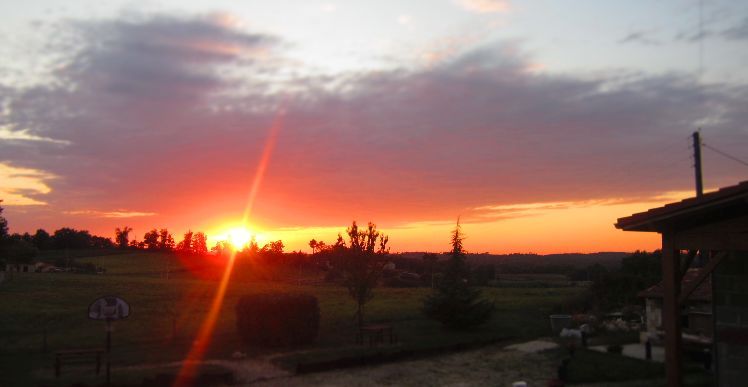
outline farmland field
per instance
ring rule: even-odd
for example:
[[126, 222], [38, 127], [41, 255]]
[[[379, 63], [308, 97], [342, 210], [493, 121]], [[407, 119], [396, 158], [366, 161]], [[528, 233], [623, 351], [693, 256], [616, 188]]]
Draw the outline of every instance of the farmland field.
[[[176, 257], [157, 254], [136, 253], [80, 259], [106, 268], [106, 274], [42, 273], [16, 273], [0, 287], [0, 385], [50, 379], [54, 350], [103, 347], [105, 335], [105, 323], [87, 319], [87, 308], [94, 299], [104, 295], [117, 295], [128, 301], [132, 309], [130, 318], [114, 323], [112, 361], [115, 366], [161, 364], [184, 359], [217, 288], [217, 282], [184, 269], [201, 266], [186, 264]], [[284, 281], [251, 281], [234, 278], [229, 284], [206, 357], [210, 359], [229, 359], [236, 350], [252, 356], [266, 356], [269, 352], [243, 347], [236, 334], [234, 308], [240, 296], [255, 293], [280, 292], [302, 292], [315, 295], [319, 300], [321, 312], [320, 336], [316, 344], [297, 352], [275, 353], [275, 363], [293, 370], [297, 364], [377, 351], [418, 350], [500, 340], [532, 338], [550, 334], [547, 316], [551, 308], [577, 292], [578, 288], [486, 288], [483, 295], [495, 303], [497, 311], [491, 321], [480, 328], [465, 332], [446, 332], [439, 324], [425, 318], [420, 311], [422, 299], [431, 291], [426, 288], [376, 288], [374, 299], [367, 305], [366, 318], [368, 322], [387, 322], [392, 324], [399, 338], [397, 346], [371, 349], [355, 345], [354, 303], [342, 287], [318, 282], [313, 285], [299, 285], [295, 279]], [[43, 353], [43, 333], [47, 331], [47, 352]]]

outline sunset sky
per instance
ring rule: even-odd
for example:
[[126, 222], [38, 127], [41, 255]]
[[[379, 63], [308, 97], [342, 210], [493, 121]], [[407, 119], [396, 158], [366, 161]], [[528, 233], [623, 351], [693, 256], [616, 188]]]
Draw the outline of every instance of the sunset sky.
[[[388, 235], [394, 251], [445, 251], [457, 216], [461, 216], [468, 251], [557, 253], [654, 249], [658, 236], [614, 230], [615, 219], [694, 194], [690, 134], [700, 127], [705, 143], [740, 158], [748, 159], [748, 1], [704, 1], [695, 1], [570, 1], [435, 0], [407, 1], [176, 1], [25, 0], [0, 4], [0, 191], [11, 233], [70, 226], [112, 237], [114, 228], [129, 225], [139, 240], [148, 229], [168, 227], [178, 241], [185, 230], [205, 231], [214, 241], [233, 227], [249, 227], [261, 242], [282, 238], [288, 250], [307, 250], [310, 238], [331, 242], [353, 220], [374, 222]], [[711, 189], [748, 179], [748, 167], [704, 149], [704, 185]]]

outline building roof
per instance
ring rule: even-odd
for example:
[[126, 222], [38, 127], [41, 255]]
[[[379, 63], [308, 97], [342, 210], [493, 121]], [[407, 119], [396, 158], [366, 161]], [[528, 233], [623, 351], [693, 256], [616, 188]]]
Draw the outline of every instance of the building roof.
[[715, 217], [738, 216], [748, 214], [748, 181], [743, 181], [736, 185], [722, 188], [717, 191], [704, 194], [700, 197], [694, 197], [636, 214], [618, 219], [614, 227], [627, 231], [641, 231], [660, 232], [665, 229], [675, 226], [682, 227], [713, 221]]
[[[690, 295], [688, 299], [690, 301], [696, 301], [711, 302], [712, 298], [711, 276], [707, 276], [695, 290]], [[639, 292], [637, 296], [641, 298], [663, 298], [663, 283], [659, 283]], [[693, 282], [698, 276], [701, 269], [699, 268], [690, 268], [684, 275], [681, 284], [681, 289], [685, 288], [687, 284]]]

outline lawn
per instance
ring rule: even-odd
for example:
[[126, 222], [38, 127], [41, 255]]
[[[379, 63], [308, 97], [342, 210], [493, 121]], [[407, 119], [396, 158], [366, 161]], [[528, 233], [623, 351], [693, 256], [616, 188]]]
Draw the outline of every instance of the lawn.
[[[186, 265], [175, 257], [152, 254], [135, 253], [79, 259], [108, 269], [105, 275], [61, 273], [19, 273], [0, 286], [0, 385], [22, 383], [50, 373], [53, 351], [62, 349], [103, 347], [105, 335], [105, 323], [87, 319], [87, 308], [94, 299], [104, 295], [117, 295], [128, 301], [132, 309], [130, 319], [114, 323], [112, 360], [115, 365], [159, 364], [183, 359], [215, 293], [218, 283], [183, 268], [201, 265]], [[387, 351], [414, 351], [499, 340], [532, 338], [550, 334], [547, 316], [552, 307], [580, 290], [574, 288], [512, 289], [485, 288], [483, 295], [495, 302], [497, 313], [484, 327], [467, 332], [450, 332], [443, 330], [439, 324], [424, 318], [420, 311], [421, 301], [431, 290], [424, 288], [378, 288], [372, 301], [367, 306], [367, 321], [388, 322], [394, 325], [400, 344]], [[320, 336], [316, 344], [299, 352], [279, 354], [276, 358], [281, 365], [294, 370], [297, 364], [379, 351], [355, 346], [354, 304], [343, 288], [332, 285], [297, 285], [295, 281], [260, 282], [234, 279], [230, 282], [207, 356], [212, 359], [227, 359], [237, 350], [253, 355], [266, 355], [264, 351], [244, 347], [236, 340], [234, 307], [239, 297], [246, 294], [272, 292], [301, 292], [313, 294], [319, 299], [321, 314]], [[42, 353], [43, 333], [46, 325], [48, 340], [48, 353]], [[177, 337], [172, 339], [172, 323], [176, 319]]]

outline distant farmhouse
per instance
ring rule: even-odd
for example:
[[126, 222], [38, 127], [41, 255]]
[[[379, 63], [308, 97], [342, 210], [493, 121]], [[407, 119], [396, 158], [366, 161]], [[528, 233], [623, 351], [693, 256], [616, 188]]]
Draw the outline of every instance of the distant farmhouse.
[[[667, 385], [671, 387], [682, 386], [682, 334], [685, 330], [682, 312], [696, 301], [691, 298], [705, 282], [711, 276], [712, 299], [711, 312], [714, 320], [712, 352], [716, 366], [716, 386], [744, 386], [748, 376], [748, 282], [748, 180], [736, 185], [619, 219], [615, 226], [625, 231], [656, 232], [662, 234], [662, 263], [663, 279], [661, 287], [662, 300], [661, 325], [664, 333]], [[703, 267], [695, 272], [687, 271], [698, 254], [708, 259]]]
[[5, 265], [4, 271], [9, 272], [32, 272], [30, 273], [55, 272], [61, 271], [63, 270], [53, 265], [42, 262], [35, 263], [10, 263]]

